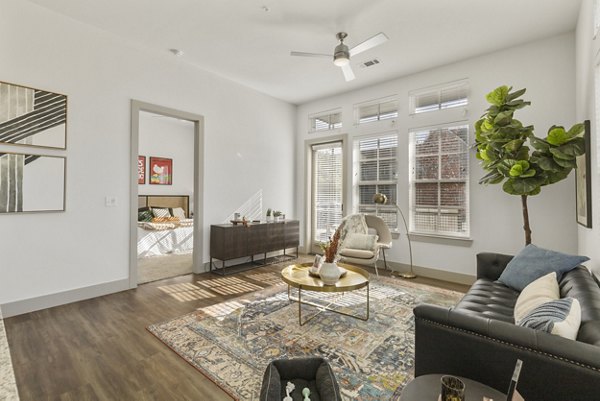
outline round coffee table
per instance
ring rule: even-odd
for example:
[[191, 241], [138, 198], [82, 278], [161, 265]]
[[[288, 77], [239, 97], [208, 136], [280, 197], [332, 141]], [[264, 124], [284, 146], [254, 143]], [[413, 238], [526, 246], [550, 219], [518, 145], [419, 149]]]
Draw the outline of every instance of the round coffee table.
[[[298, 302], [299, 310], [299, 324], [302, 326], [317, 316], [321, 311], [302, 322], [302, 305], [311, 305], [326, 310], [366, 321], [369, 319], [369, 273], [361, 268], [351, 265], [338, 262], [338, 266], [343, 268], [347, 271], [345, 275], [339, 279], [337, 283], [333, 285], [327, 285], [318, 277], [309, 274], [309, 269], [313, 263], [304, 263], [291, 265], [283, 269], [281, 273], [283, 281], [288, 284], [288, 299]], [[325, 292], [347, 292], [357, 290], [366, 287], [366, 315], [364, 316], [350, 314], [330, 308], [331, 304], [326, 306], [306, 301], [302, 299], [302, 291]], [[291, 292], [292, 287], [298, 289], [298, 298], [292, 297]]]
[[[431, 374], [418, 377], [409, 382], [402, 392], [400, 401], [437, 401], [440, 394], [441, 388], [441, 379], [442, 375], [438, 374]], [[484, 396], [497, 401], [505, 401], [506, 395], [488, 386], [482, 384], [476, 381], [457, 376], [461, 380], [465, 383], [465, 401], [482, 401]]]

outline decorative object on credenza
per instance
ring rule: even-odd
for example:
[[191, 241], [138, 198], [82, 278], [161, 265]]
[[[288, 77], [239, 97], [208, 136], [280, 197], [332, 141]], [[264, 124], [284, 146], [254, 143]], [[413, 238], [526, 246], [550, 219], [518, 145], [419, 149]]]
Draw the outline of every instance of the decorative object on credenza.
[[584, 154], [576, 158], [577, 167], [576, 170], [576, 198], [577, 222], [581, 225], [588, 228], [592, 228], [592, 209], [591, 174], [591, 132], [590, 121], [586, 120], [584, 123], [585, 131], [584, 129], [585, 150]]
[[150, 176], [149, 183], [159, 185], [172, 185], [173, 171], [173, 162], [171, 158], [155, 157], [150, 156], [149, 161], [149, 170]]
[[[408, 243], [409, 252], [410, 268], [409, 272], [405, 273], [399, 273], [398, 275], [403, 278], [408, 279], [416, 278], [417, 277], [413, 269], [413, 264], [412, 249], [411, 240], [409, 234], [408, 226], [406, 220], [402, 211], [398, 205], [394, 203], [394, 205], [400, 214], [403, 222]], [[376, 193], [373, 198], [373, 202], [376, 204], [383, 205], [387, 204], [388, 199], [386, 195], [381, 193]]]
[[512, 87], [501, 86], [486, 95], [486, 99], [491, 105], [475, 124], [477, 156], [483, 169], [488, 172], [478, 183], [483, 184], [496, 184], [503, 183], [502, 189], [508, 194], [521, 196], [521, 201], [525, 235], [525, 245], [531, 244], [531, 230], [529, 221], [527, 197], [539, 194], [543, 186], [553, 184], [566, 178], [577, 165], [576, 158], [586, 153], [586, 143], [582, 135], [584, 131], [584, 124], [580, 123], [574, 125], [568, 130], [561, 126], [552, 125], [545, 139], [535, 137], [533, 125], [525, 126], [513, 116], [516, 111], [531, 104], [519, 98], [525, 93], [525, 89], [512, 91]]
[[0, 213], [38, 212], [49, 211], [65, 211], [66, 158], [62, 157], [14, 153], [0, 153]]
[[268, 208], [266, 212], [266, 221], [269, 222], [273, 221], [272, 209], [270, 208]]
[[274, 210], [273, 212], [273, 216], [275, 221], [280, 221], [284, 219], [284, 216], [282, 212], [277, 210]]
[[67, 96], [60, 94], [4, 82], [0, 82], [0, 143], [14, 144], [41, 147], [66, 149]]
[[324, 261], [322, 262], [318, 272], [319, 275], [324, 284], [329, 285], [334, 285], [339, 279], [342, 273], [335, 261], [339, 244], [340, 236], [341, 234], [338, 228], [329, 241], [319, 244], [324, 253], [323, 257]]
[[146, 157], [144, 156], [138, 156], [138, 162], [137, 166], [138, 176], [138, 184], [145, 184], [146, 180]]

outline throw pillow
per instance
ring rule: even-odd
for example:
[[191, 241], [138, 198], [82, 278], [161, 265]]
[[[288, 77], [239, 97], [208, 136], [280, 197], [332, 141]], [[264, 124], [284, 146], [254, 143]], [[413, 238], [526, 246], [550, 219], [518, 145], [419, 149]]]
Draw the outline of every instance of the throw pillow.
[[158, 218], [165, 217], [172, 217], [168, 208], [154, 208], [153, 206], [152, 211], [153, 215]]
[[521, 326], [543, 331], [566, 338], [574, 340], [576, 339], [581, 321], [581, 308], [578, 300], [574, 298], [564, 298], [545, 303], [532, 310], [529, 314], [524, 317], [519, 326]]
[[147, 222], [152, 220], [153, 216], [152, 212], [149, 210], [138, 211], [138, 222]]
[[550, 301], [560, 299], [560, 293], [556, 273], [552, 272], [534, 281], [525, 287], [518, 297], [514, 309], [515, 324], [519, 324], [526, 315], [538, 306]]
[[562, 274], [567, 272], [573, 269], [583, 262], [589, 260], [587, 256], [572, 255], [540, 248], [530, 244], [521, 250], [508, 264], [498, 280], [511, 288], [521, 292], [528, 284], [541, 277], [551, 272], [556, 272], [558, 281], [562, 279]]
[[180, 207], [175, 207], [177, 208], [171, 208], [171, 215], [180, 219], [185, 219], [188, 217], [186, 217], [184, 209]]
[[342, 244], [343, 248], [357, 249], [366, 250], [372, 250], [375, 248], [378, 237], [377, 235], [364, 234], [354, 233], [349, 233], [344, 240]]

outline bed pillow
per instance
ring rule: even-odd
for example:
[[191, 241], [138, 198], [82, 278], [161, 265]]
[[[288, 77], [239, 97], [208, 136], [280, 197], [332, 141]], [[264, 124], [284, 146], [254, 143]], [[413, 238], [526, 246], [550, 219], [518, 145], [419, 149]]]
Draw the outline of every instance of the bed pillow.
[[170, 214], [169, 208], [161, 208], [153, 207], [152, 210], [153, 216], [158, 218], [171, 217], [171, 212]]
[[342, 245], [344, 249], [345, 248], [365, 250], [374, 250], [378, 237], [377, 235], [365, 234], [353, 233], [349, 233], [344, 240]]
[[550, 301], [560, 299], [560, 293], [556, 273], [552, 272], [534, 281], [525, 287], [518, 297], [514, 309], [514, 315], [515, 323], [518, 325], [527, 314], [540, 305]]
[[563, 274], [573, 269], [583, 262], [589, 260], [587, 256], [572, 255], [540, 248], [530, 244], [521, 250], [508, 264], [499, 278], [499, 281], [512, 288], [518, 291], [522, 291], [526, 286], [535, 280], [551, 272], [556, 272], [558, 281], [560, 281]]
[[153, 219], [153, 215], [151, 211], [149, 210], [141, 210], [143, 211], [138, 211], [138, 222], [147, 222], [152, 220]]
[[543, 331], [569, 339], [575, 340], [577, 336], [581, 322], [581, 308], [578, 300], [574, 298], [564, 298], [545, 303], [535, 308], [528, 314], [523, 319], [519, 325], [521, 326]]
[[177, 208], [171, 208], [170, 211], [171, 215], [180, 219], [186, 219], [187, 217], [183, 208], [179, 207], [175, 207]]

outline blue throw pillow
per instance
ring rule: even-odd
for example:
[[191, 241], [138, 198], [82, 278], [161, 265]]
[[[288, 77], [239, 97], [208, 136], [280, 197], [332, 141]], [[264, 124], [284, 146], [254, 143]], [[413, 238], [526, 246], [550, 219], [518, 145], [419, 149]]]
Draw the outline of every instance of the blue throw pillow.
[[587, 256], [570, 255], [537, 247], [531, 244], [521, 250], [508, 264], [498, 280], [511, 288], [521, 292], [527, 285], [535, 280], [552, 272], [556, 272], [558, 281], [560, 281], [563, 274], [573, 269], [583, 262], [589, 260]]

